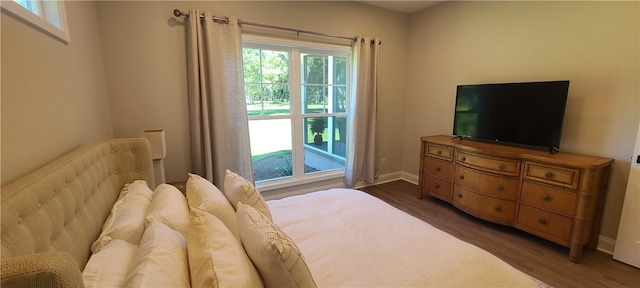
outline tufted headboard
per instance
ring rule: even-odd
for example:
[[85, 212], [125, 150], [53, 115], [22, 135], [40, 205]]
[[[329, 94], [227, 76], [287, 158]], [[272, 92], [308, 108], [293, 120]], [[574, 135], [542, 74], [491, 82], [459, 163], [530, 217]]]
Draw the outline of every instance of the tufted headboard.
[[8, 271], [28, 269], [32, 266], [53, 261], [53, 266], [70, 263], [54, 263], [59, 260], [64, 262], [65, 257], [73, 259], [79, 271], [83, 269], [91, 254], [90, 248], [92, 243], [99, 236], [103, 225], [124, 184], [139, 179], [145, 180], [153, 190], [155, 185], [150, 147], [147, 139], [137, 138], [104, 141], [83, 146], [2, 188], [1, 193], [1, 234], [2, 286], [9, 285], [6, 278]]

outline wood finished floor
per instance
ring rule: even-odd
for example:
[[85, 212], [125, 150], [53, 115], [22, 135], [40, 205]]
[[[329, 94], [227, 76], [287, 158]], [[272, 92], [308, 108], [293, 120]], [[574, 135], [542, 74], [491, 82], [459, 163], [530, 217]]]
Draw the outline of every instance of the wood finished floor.
[[495, 255], [520, 270], [556, 288], [567, 287], [640, 287], [640, 270], [612, 259], [611, 255], [598, 251], [584, 250], [582, 263], [578, 264], [568, 261], [569, 249], [519, 230], [478, 219], [459, 210], [450, 204], [431, 197], [423, 199], [418, 199], [418, 186], [404, 181], [401, 180], [360, 189], [458, 238], [481, 248]]

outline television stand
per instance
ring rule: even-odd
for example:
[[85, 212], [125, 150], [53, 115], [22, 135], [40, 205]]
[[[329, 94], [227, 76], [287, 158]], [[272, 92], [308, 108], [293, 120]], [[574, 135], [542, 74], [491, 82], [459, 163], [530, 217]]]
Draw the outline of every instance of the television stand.
[[458, 138], [461, 140], [465, 139], [464, 138], [463, 136], [457, 135], [453, 137], [452, 136], [451, 140], [454, 140]]
[[555, 147], [549, 147], [548, 149], [550, 154], [552, 154], [552, 155], [559, 152], [559, 149]]
[[554, 152], [553, 156], [544, 150], [532, 149], [475, 141], [455, 141], [448, 135], [421, 137], [419, 178], [420, 198], [428, 195], [450, 203], [459, 209], [473, 216], [492, 222], [516, 228], [570, 248], [569, 259], [573, 262], [580, 262], [584, 245], [591, 249], [596, 248], [613, 159], [565, 152]]

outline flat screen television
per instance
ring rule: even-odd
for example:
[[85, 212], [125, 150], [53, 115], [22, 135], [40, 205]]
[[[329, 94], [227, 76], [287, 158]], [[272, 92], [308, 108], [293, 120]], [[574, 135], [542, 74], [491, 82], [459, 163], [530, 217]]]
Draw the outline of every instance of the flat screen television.
[[545, 148], [552, 152], [559, 149], [569, 84], [569, 81], [549, 81], [543, 82], [509, 83], [491, 84], [457, 85], [453, 134], [458, 137], [500, 142], [525, 146]]

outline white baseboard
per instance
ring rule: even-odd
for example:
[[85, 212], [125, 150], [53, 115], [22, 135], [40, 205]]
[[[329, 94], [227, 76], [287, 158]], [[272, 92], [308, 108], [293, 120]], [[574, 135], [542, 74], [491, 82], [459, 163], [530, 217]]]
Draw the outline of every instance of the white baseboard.
[[387, 173], [379, 175], [374, 181], [374, 183], [359, 182], [355, 185], [355, 189], [382, 184], [385, 183], [394, 181], [402, 179], [401, 178], [401, 173], [403, 172], [393, 172], [391, 173]]
[[418, 175], [413, 174], [406, 172], [402, 171], [404, 172], [401, 172], [401, 179], [416, 185], [418, 185], [419, 179]]
[[615, 244], [616, 240], [600, 235], [599, 236], [597, 247], [597, 250], [608, 254], [613, 255], [614, 250], [615, 248]]

